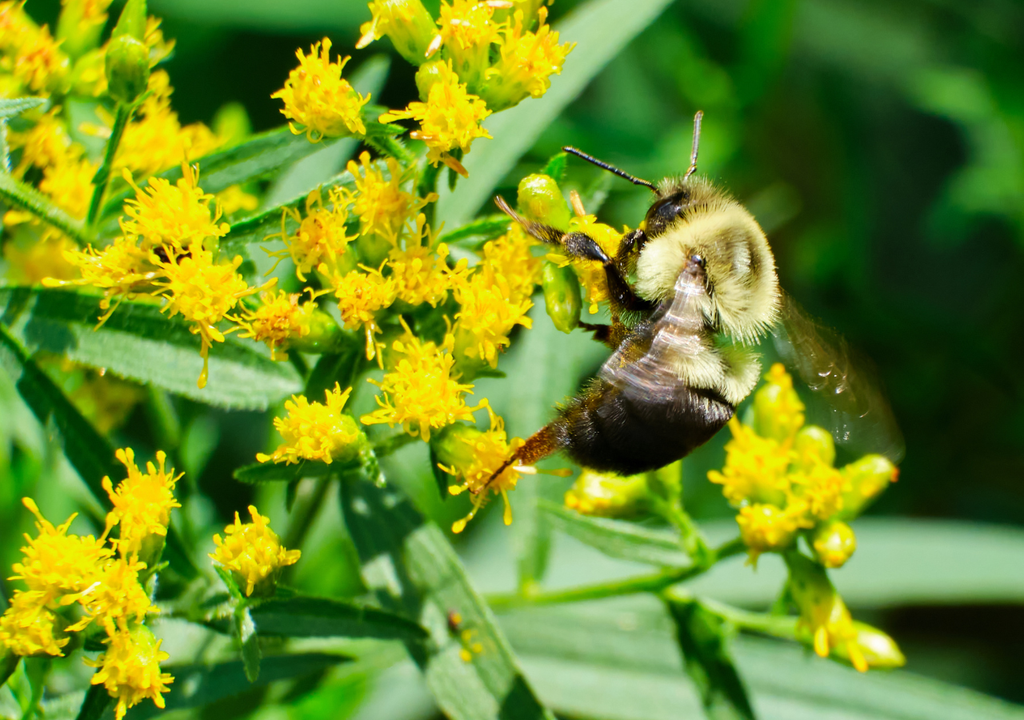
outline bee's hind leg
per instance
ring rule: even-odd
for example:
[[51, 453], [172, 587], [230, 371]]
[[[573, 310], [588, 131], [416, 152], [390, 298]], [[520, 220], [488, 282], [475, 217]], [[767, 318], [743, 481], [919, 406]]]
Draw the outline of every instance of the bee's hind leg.
[[564, 421], [559, 417], [533, 434], [506, 460], [494, 471], [486, 483], [481, 487], [480, 492], [487, 490], [500, 474], [512, 465], [519, 465], [530, 466], [564, 448], [565, 444], [564, 431]]

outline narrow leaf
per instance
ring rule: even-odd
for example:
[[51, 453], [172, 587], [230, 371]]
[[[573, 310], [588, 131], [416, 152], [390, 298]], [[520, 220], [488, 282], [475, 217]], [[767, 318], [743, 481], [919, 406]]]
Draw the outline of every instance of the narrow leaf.
[[84, 699], [77, 715], [76, 720], [99, 720], [113, 704], [113, 699], [101, 683], [100, 685], [91, 685], [85, 693]]
[[330, 474], [357, 467], [359, 462], [347, 463], [336, 463], [328, 464], [323, 462], [305, 460], [298, 463], [291, 464], [283, 463], [257, 463], [240, 467], [234, 471], [233, 476], [236, 480], [249, 484], [261, 484], [271, 482], [295, 482], [308, 477], [326, 477]]
[[19, 98], [10, 98], [0, 99], [0, 120], [6, 120], [16, 116], [27, 110], [43, 105], [48, 102], [48, 98], [32, 97], [21, 97]]
[[707, 715], [713, 720], [739, 718], [753, 720], [754, 714], [744, 686], [730, 656], [722, 620], [701, 606], [699, 602], [689, 602], [673, 602], [668, 604], [669, 611], [676, 625], [676, 635], [683, 655], [686, 671], [700, 692]]
[[260, 635], [275, 635], [287, 637], [330, 637], [371, 638], [410, 641], [426, 640], [428, 633], [421, 626], [402, 616], [389, 612], [332, 599], [308, 597], [295, 597], [286, 599], [267, 601], [252, 609], [250, 613]]
[[110, 503], [101, 485], [102, 477], [117, 474], [113, 449], [71, 403], [63, 393], [30, 357], [28, 351], [8, 330], [4, 325], [0, 323], [0, 364], [12, 379], [21, 397], [42, 425], [57, 437], [67, 458], [96, 498], [105, 506]]
[[250, 609], [244, 606], [240, 606], [235, 609], [234, 620], [234, 632], [240, 648], [245, 676], [250, 683], [254, 682], [258, 679], [260, 672], [261, 651], [256, 626], [250, 613]]
[[[380, 487], [365, 481], [342, 483], [342, 507], [348, 529], [361, 561], [363, 578], [385, 608], [406, 614], [430, 631], [431, 642], [407, 644], [410, 654], [422, 670], [428, 686], [443, 713], [454, 720], [485, 720], [489, 718], [554, 718], [534, 696], [488, 607], [472, 587], [456, 554], [437, 526], [425, 520], [396, 486]], [[449, 617], [460, 616], [458, 627], [450, 628]]]
[[249, 690], [277, 681], [297, 678], [327, 669], [340, 663], [351, 661], [349, 657], [320, 653], [306, 653], [267, 657], [262, 660], [259, 679], [252, 683], [247, 680], [242, 661], [231, 661], [214, 664], [197, 664], [177, 667], [171, 666], [163, 667], [163, 671], [171, 673], [174, 681], [165, 697], [166, 709], [162, 710], [147, 701], [132, 709], [132, 720], [146, 720], [170, 711], [201, 707], [220, 700], [243, 694]]
[[34, 188], [16, 179], [8, 173], [0, 171], [0, 199], [9, 204], [26, 210], [44, 222], [63, 232], [80, 245], [84, 245], [86, 241], [85, 232], [81, 221], [73, 218], [54, 204], [52, 200]]
[[540, 101], [528, 99], [512, 109], [490, 116], [483, 124], [495, 139], [479, 142], [463, 161], [471, 181], [462, 183], [456, 193], [442, 192], [438, 207], [438, 217], [451, 227], [456, 227], [466, 222], [485, 202], [500, 181], [565, 107], [573, 101], [586, 86], [623, 47], [653, 21], [671, 0], [593, 0], [580, 7], [557, 25], [561, 41], [577, 42], [576, 48], [569, 54], [560, 76], [553, 77], [550, 89]]
[[64, 355], [87, 366], [104, 369], [125, 378], [157, 387], [209, 405], [237, 409], [263, 409], [302, 388], [301, 378], [291, 364], [271, 361], [257, 345], [230, 337], [223, 343], [218, 343], [210, 352], [208, 386], [201, 389], [196, 385], [203, 362], [199, 354], [200, 340], [179, 317], [169, 318], [156, 305], [129, 301], [122, 302], [101, 327], [97, 328], [97, 319], [103, 312], [99, 296], [64, 290], [37, 288], [0, 288], [0, 312], [14, 334], [33, 351], [43, 350]]
[[681, 549], [678, 537], [670, 532], [646, 528], [631, 522], [585, 516], [546, 500], [540, 500], [540, 507], [548, 516], [552, 525], [588, 545], [611, 557], [665, 567], [688, 567], [693, 564], [687, 554]]

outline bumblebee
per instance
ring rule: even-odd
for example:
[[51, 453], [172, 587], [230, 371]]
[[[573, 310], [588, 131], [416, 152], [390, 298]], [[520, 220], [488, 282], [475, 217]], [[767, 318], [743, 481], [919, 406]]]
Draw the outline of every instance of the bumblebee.
[[527, 440], [493, 475], [513, 464], [529, 465], [559, 450], [583, 467], [626, 475], [654, 470], [684, 457], [715, 435], [735, 413], [737, 405], [751, 393], [762, 372], [755, 345], [772, 333], [789, 365], [815, 390], [828, 398], [833, 411], [832, 431], [840, 441], [848, 440], [852, 422], [870, 428], [868, 434], [885, 442], [884, 454], [899, 457], [903, 446], [883, 396], [867, 374], [857, 372], [844, 341], [834, 341], [822, 326], [809, 318], [780, 289], [773, 252], [761, 227], [743, 205], [696, 172], [702, 112], [696, 113], [690, 166], [684, 175], [654, 185], [568, 146], [563, 149], [653, 192], [657, 196], [639, 227], [623, 236], [616, 258], [609, 257], [593, 238], [580, 232], [566, 233], [520, 216], [499, 196], [495, 203], [532, 237], [560, 248], [570, 257], [602, 262], [609, 291], [611, 325], [580, 324], [614, 352], [582, 392], [559, 408], [557, 417]]

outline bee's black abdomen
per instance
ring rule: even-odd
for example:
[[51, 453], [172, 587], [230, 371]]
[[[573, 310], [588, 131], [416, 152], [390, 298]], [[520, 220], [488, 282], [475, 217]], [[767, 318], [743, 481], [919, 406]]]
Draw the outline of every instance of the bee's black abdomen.
[[642, 396], [640, 391], [632, 387], [619, 388], [604, 380], [597, 380], [584, 394], [571, 400], [553, 424], [560, 446], [574, 461], [585, 467], [628, 475], [657, 469], [684, 457], [708, 440], [722, 428], [733, 415], [734, 408], [713, 391], [688, 388], [681, 384], [668, 389], [661, 397]]

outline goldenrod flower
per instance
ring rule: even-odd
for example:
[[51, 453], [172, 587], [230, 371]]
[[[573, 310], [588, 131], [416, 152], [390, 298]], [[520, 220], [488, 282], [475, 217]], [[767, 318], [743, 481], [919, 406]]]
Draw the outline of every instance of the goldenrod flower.
[[0, 648], [5, 648], [15, 655], [22, 657], [40, 655], [63, 656], [62, 648], [69, 642], [70, 637], [62, 637], [57, 616], [47, 606], [44, 592], [15, 590], [10, 605], [0, 618]]
[[520, 473], [533, 474], [537, 472], [535, 468], [517, 463], [508, 465], [496, 476], [492, 477], [524, 442], [520, 439], [507, 440], [502, 418], [495, 414], [485, 400], [481, 405], [487, 408], [491, 425], [486, 432], [465, 424], [452, 425], [444, 430], [434, 447], [439, 461], [439, 468], [461, 480], [461, 484], [449, 486], [449, 492], [455, 496], [468, 490], [472, 496], [473, 508], [467, 516], [453, 524], [452, 532], [461, 533], [468, 523], [485, 504], [491, 492], [502, 495], [504, 503], [503, 519], [506, 525], [512, 523], [512, 513], [507, 492], [514, 489]]
[[749, 549], [750, 562], [754, 564], [760, 554], [767, 551], [780, 550], [790, 545], [800, 529], [811, 527], [813, 523], [804, 517], [803, 506], [797, 505], [783, 509], [771, 504], [754, 503], [741, 508], [736, 518], [742, 540]]
[[286, 349], [292, 341], [310, 334], [314, 314], [318, 307], [313, 299], [300, 304], [300, 293], [289, 294], [282, 290], [276, 292], [265, 292], [261, 294], [261, 305], [254, 310], [245, 309], [241, 315], [232, 319], [243, 331], [240, 337], [253, 339], [269, 346], [271, 350], [271, 359], [279, 359], [279, 351]]
[[533, 322], [525, 315], [534, 303], [528, 299], [517, 299], [505, 276], [497, 276], [490, 281], [484, 273], [475, 273], [455, 290], [455, 296], [460, 305], [454, 330], [454, 347], [460, 357], [466, 357], [478, 363], [496, 367], [498, 354], [510, 345], [509, 335], [516, 324], [530, 328]]
[[22, 238], [15, 236], [3, 244], [2, 253], [7, 265], [7, 280], [14, 285], [31, 285], [43, 283], [47, 279], [56, 284], [75, 279], [78, 275], [78, 268], [67, 259], [69, 255], [74, 257], [78, 251], [77, 244], [62, 233], [46, 233], [41, 237], [32, 235]]
[[472, 0], [453, 0], [452, 3], [442, 1], [438, 22], [442, 43], [446, 56], [452, 60], [453, 67], [459, 78], [471, 88], [479, 88], [490, 64], [490, 45], [498, 40], [500, 25], [492, 20], [494, 9], [489, 3]]
[[104, 296], [100, 303], [100, 308], [107, 311], [100, 319], [101, 325], [112, 312], [111, 299], [118, 296], [129, 298], [137, 293], [152, 289], [152, 284], [160, 274], [159, 269], [150, 263], [150, 255], [138, 246], [134, 240], [120, 237], [103, 249], [97, 250], [90, 245], [83, 250], [74, 249], [65, 251], [64, 256], [70, 265], [82, 276], [77, 279], [63, 279], [59, 276], [42, 278], [42, 284], [47, 287], [58, 287], [66, 285], [89, 285], [104, 290]]
[[199, 166], [182, 163], [183, 177], [172, 184], [164, 178], [152, 177], [144, 189], [135, 184], [130, 173], [124, 172], [125, 180], [136, 190], [136, 197], [126, 201], [124, 210], [129, 219], [121, 218], [121, 229], [127, 239], [137, 242], [143, 250], [149, 251], [162, 246], [167, 257], [172, 257], [203, 243], [224, 236], [229, 230], [228, 223], [218, 223], [221, 211], [213, 195], [205, 192], [198, 186]]
[[514, 225], [507, 234], [486, 243], [482, 250], [482, 261], [477, 267], [478, 271], [491, 280], [501, 277], [507, 283], [512, 294], [509, 300], [518, 300], [530, 297], [539, 281], [542, 259], [533, 256], [531, 249], [535, 242], [518, 225]]
[[75, 218], [84, 218], [87, 212], [93, 189], [92, 181], [98, 166], [84, 157], [78, 158], [65, 158], [61, 161], [43, 168], [43, 176], [39, 183], [39, 190], [52, 198], [53, 202]]
[[575, 43], [558, 44], [559, 34], [546, 25], [547, 9], [542, 7], [537, 10], [538, 27], [535, 32], [528, 31], [529, 20], [525, 19], [522, 11], [516, 11], [511, 19], [505, 23], [499, 42], [500, 48], [499, 59], [487, 73], [487, 82], [480, 95], [495, 112], [514, 106], [527, 97], [541, 97], [550, 87], [550, 76], [561, 72], [562, 65]]
[[458, 271], [451, 271], [445, 261], [449, 252], [446, 244], [441, 244], [435, 251], [427, 246], [413, 246], [406, 250], [393, 250], [389, 256], [388, 263], [392, 269], [391, 277], [398, 291], [398, 299], [413, 306], [425, 303], [435, 307], [447, 297], [448, 291], [456, 281], [452, 279], [458, 276]]
[[733, 437], [725, 446], [726, 460], [722, 471], [709, 471], [708, 478], [711, 482], [722, 485], [723, 496], [735, 506], [746, 502], [769, 502], [781, 506], [785, 504], [786, 493], [790, 490], [791, 479], [788, 470], [793, 456], [787, 446], [773, 439], [760, 437], [751, 427], [742, 424], [734, 417], [727, 423]]
[[224, 335], [216, 326], [235, 306], [239, 299], [268, 287], [274, 283], [276, 278], [260, 287], [249, 287], [237, 270], [243, 259], [237, 255], [232, 262], [225, 264], [214, 264], [212, 253], [199, 247], [193, 247], [188, 255], [171, 258], [159, 264], [165, 278], [157, 283], [160, 293], [167, 301], [163, 309], [171, 316], [181, 314], [190, 324], [190, 332], [200, 335], [202, 343], [200, 352], [204, 364], [198, 383], [199, 388], [205, 387], [208, 375], [208, 354], [213, 342], [224, 342]]
[[94, 685], [103, 685], [110, 695], [117, 700], [115, 712], [116, 720], [123, 720], [127, 710], [148, 697], [159, 708], [164, 708], [165, 702], [162, 694], [168, 691], [168, 685], [174, 681], [170, 673], [161, 673], [159, 663], [169, 658], [168, 654], [160, 649], [161, 643], [146, 626], [139, 624], [129, 629], [123, 628], [109, 635], [105, 652], [95, 661], [85, 661], [99, 668], [90, 681]]
[[81, 631], [95, 619], [103, 626], [108, 635], [112, 635], [119, 629], [124, 629], [131, 623], [143, 621], [148, 613], [156, 612], [144, 587], [140, 584], [139, 573], [146, 568], [146, 564], [132, 557], [129, 558], [115, 558], [107, 561], [96, 575], [93, 583], [81, 592], [61, 599], [61, 605], [80, 604], [87, 614], [78, 622], [68, 627], [68, 631]]
[[436, 48], [438, 37], [434, 22], [420, 0], [373, 0], [368, 4], [373, 18], [360, 27], [361, 37], [356, 44], [357, 50], [366, 47], [369, 43], [386, 35], [391, 39], [397, 51], [409, 62], [419, 66]]
[[650, 494], [645, 474], [622, 476], [612, 473], [602, 473], [584, 468], [573, 485], [564, 495], [564, 506], [584, 515], [618, 518], [634, 516], [646, 506]]
[[156, 452], [157, 465], [147, 462], [145, 475], [135, 463], [133, 449], [127, 448], [116, 450], [115, 455], [127, 470], [127, 478], [121, 481], [115, 490], [109, 477], [104, 477], [102, 483], [114, 507], [108, 515], [108, 524], [119, 524], [119, 538], [116, 544], [121, 557], [138, 556], [143, 550], [145, 540], [157, 536], [161, 547], [167, 532], [171, 509], [181, 507], [174, 497], [173, 491], [176, 483], [182, 474], [175, 476], [173, 470], [165, 470], [166, 453], [160, 451]]
[[472, 385], [459, 383], [454, 367], [455, 360], [452, 354], [454, 340], [450, 334], [441, 345], [418, 338], [409, 333], [404, 339], [393, 341], [393, 350], [400, 358], [380, 382], [369, 380], [382, 389], [376, 397], [379, 408], [373, 412], [362, 416], [361, 422], [368, 425], [385, 423], [392, 427], [400, 424], [406, 432], [427, 441], [432, 431], [460, 420], [470, 419], [474, 410], [466, 405], [463, 395], [472, 391]]
[[21, 160], [12, 173], [21, 177], [30, 166], [41, 169], [61, 165], [82, 156], [85, 150], [72, 140], [65, 123], [59, 116], [62, 109], [56, 105], [36, 120], [32, 127], [22, 132], [11, 131], [8, 136], [10, 149], [21, 149]]
[[359, 164], [350, 160], [345, 168], [355, 179], [355, 192], [352, 202], [352, 209], [360, 220], [360, 235], [374, 235], [380, 237], [392, 246], [397, 246], [402, 236], [407, 221], [428, 203], [437, 200], [436, 192], [420, 199], [413, 193], [401, 190], [403, 179], [401, 165], [391, 157], [384, 160], [387, 170], [387, 180], [379, 163], [371, 163], [369, 153], [363, 152], [359, 158]]
[[309, 402], [303, 395], [295, 395], [284, 404], [288, 416], [274, 418], [274, 426], [285, 441], [270, 455], [259, 453], [256, 457], [260, 463], [273, 462], [297, 463], [303, 460], [316, 460], [331, 464], [334, 460], [345, 461], [353, 458], [360, 448], [363, 435], [352, 416], [342, 411], [351, 392], [351, 388], [342, 391], [336, 382], [334, 389], [326, 391], [325, 403]]
[[23, 30], [24, 34], [14, 57], [12, 75], [21, 82], [27, 94], [50, 93], [62, 92], [70, 67], [69, 59], [61, 50], [58, 42], [54, 39], [46, 25], [37, 28], [26, 25]]
[[73, 514], [66, 522], [56, 527], [44, 518], [33, 500], [26, 497], [22, 502], [36, 518], [37, 537], [33, 539], [26, 535], [27, 545], [22, 548], [23, 560], [12, 565], [14, 573], [10, 578], [23, 580], [29, 591], [40, 593], [39, 598], [44, 605], [68, 594], [81, 592], [93, 583], [103, 563], [113, 555], [112, 550], [104, 545], [104, 540], [88, 536], [69, 535], [67, 531], [77, 514]]
[[346, 328], [353, 330], [363, 329], [366, 340], [366, 359], [373, 359], [378, 353], [376, 335], [380, 329], [377, 323], [377, 315], [381, 310], [391, 306], [397, 296], [397, 288], [392, 278], [385, 278], [381, 271], [363, 267], [363, 270], [353, 270], [344, 275], [336, 275], [331, 278], [331, 284], [338, 303], [338, 309]]
[[240, 185], [232, 185], [216, 194], [216, 200], [222, 211], [225, 216], [230, 216], [235, 213], [242, 211], [249, 212], [255, 211], [259, 205], [259, 197], [244, 191]]
[[281, 546], [278, 536], [269, 528], [269, 518], [260, 515], [255, 506], [248, 506], [252, 519], [251, 523], [242, 524], [236, 511], [234, 524], [225, 527], [225, 538], [215, 534], [213, 539], [218, 549], [209, 555], [215, 563], [230, 571], [245, 589], [246, 596], [251, 596], [256, 588], [260, 589], [259, 595], [272, 594], [274, 580], [282, 568], [297, 562], [301, 554], [301, 550], [288, 550]]
[[[349, 243], [357, 237], [347, 235], [346, 228], [350, 209], [354, 199], [353, 194], [345, 188], [336, 187], [329, 190], [326, 206], [319, 189], [310, 192], [305, 201], [305, 218], [294, 208], [285, 208], [282, 215], [282, 229], [280, 235], [285, 245], [285, 251], [269, 252], [271, 256], [280, 258], [290, 255], [296, 266], [296, 276], [304, 282], [308, 273], [323, 266], [327, 273], [344, 272], [353, 269], [354, 264], [344, 262], [351, 259], [351, 254], [346, 254]], [[300, 224], [293, 235], [287, 232], [287, 223], [289, 219]]]
[[364, 135], [366, 131], [361, 115], [362, 108], [370, 99], [369, 95], [364, 97], [355, 92], [349, 82], [341, 78], [342, 70], [350, 58], [345, 58], [337, 62], [330, 62], [329, 53], [332, 43], [326, 36], [321, 42], [313, 45], [308, 56], [300, 49], [296, 52], [300, 65], [291, 71], [282, 89], [274, 93], [271, 98], [281, 98], [286, 106], [280, 111], [291, 121], [289, 125], [294, 134], [305, 133], [311, 142], [317, 142], [325, 137], [335, 137], [345, 135]]
[[469, 151], [474, 138], [492, 136], [479, 125], [491, 113], [483, 100], [467, 91], [465, 84], [461, 82], [449, 63], [431, 63], [433, 79], [425, 102], [412, 102], [405, 110], [391, 111], [379, 117], [381, 122], [391, 122], [404, 119], [412, 119], [420, 122], [420, 128], [410, 133], [410, 137], [424, 141], [428, 149], [427, 159], [435, 165], [442, 161], [450, 168], [464, 176], [468, 175], [465, 169], [457, 159], [450, 154], [454, 151], [464, 154]]
[[781, 364], [775, 362], [765, 377], [767, 384], [754, 395], [754, 403], [757, 420], [755, 430], [761, 437], [770, 438], [783, 442], [792, 437], [804, 426], [805, 416], [805, 407], [793, 387], [792, 379]]

